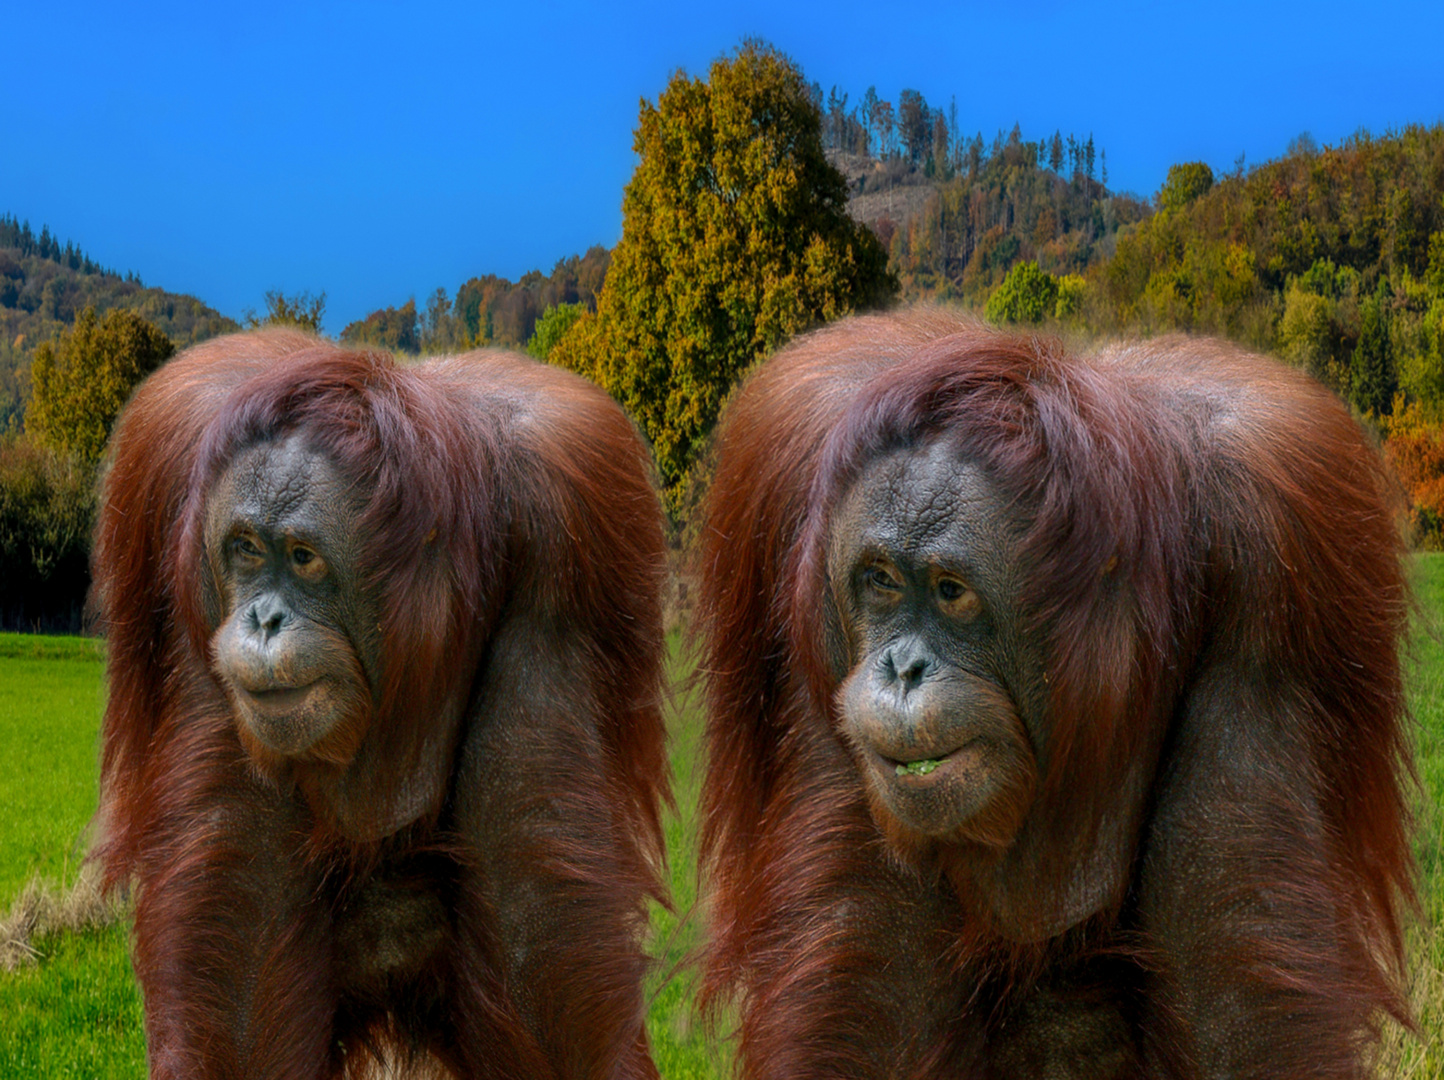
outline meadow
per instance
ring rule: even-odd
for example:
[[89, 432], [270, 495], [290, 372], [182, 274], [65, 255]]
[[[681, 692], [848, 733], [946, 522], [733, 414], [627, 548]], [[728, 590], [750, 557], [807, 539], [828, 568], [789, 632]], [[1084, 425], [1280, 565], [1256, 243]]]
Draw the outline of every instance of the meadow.
[[[96, 797], [98, 730], [104, 695], [102, 647], [90, 639], [0, 635], [0, 864], [0, 1048], [0, 1076], [8, 1078], [136, 1078], [145, 1076], [141, 1005], [130, 969], [125, 918], [108, 918], [94, 904], [74, 903]], [[1415, 563], [1419, 618], [1408, 660], [1420, 779], [1418, 840], [1422, 916], [1409, 931], [1411, 993], [1422, 1030], [1417, 1038], [1392, 1027], [1386, 1032], [1381, 1075], [1406, 1080], [1444, 1079], [1444, 555], [1421, 555]], [[679, 687], [672, 711], [671, 751], [677, 811], [667, 821], [668, 865], [675, 911], [653, 910], [653, 948], [659, 963], [649, 985], [649, 1029], [659, 1069], [665, 1080], [709, 1080], [730, 1074], [729, 1054], [691, 1014], [696, 978], [685, 962], [701, 938], [696, 896], [695, 819], [702, 717], [698, 694], [685, 688], [691, 665], [679, 638], [671, 649], [673, 685]], [[25, 916], [41, 924], [23, 952], [5, 951], [4, 939]]]

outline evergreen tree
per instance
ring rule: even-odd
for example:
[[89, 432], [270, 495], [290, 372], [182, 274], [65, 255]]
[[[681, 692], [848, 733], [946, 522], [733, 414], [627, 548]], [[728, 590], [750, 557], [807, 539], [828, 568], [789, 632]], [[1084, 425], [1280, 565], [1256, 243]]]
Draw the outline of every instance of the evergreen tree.
[[940, 110], [933, 113], [933, 125], [931, 159], [933, 174], [944, 178], [948, 177], [952, 171], [949, 159], [949, 129], [945, 118]]
[[882, 153], [881, 140], [875, 128], [875, 118], [880, 102], [875, 86], [869, 86], [859, 106], [860, 121], [866, 133], [868, 146], [868, 153], [879, 157]]
[[1390, 411], [1397, 382], [1386, 308], [1387, 286], [1381, 281], [1379, 291], [1362, 303], [1360, 311], [1360, 335], [1350, 364], [1351, 400], [1360, 411], [1382, 415]]
[[672, 508], [679, 507], [688, 472], [732, 384], [752, 363], [807, 326], [888, 300], [897, 289], [877, 238], [847, 215], [845, 180], [824, 158], [817, 110], [796, 67], [787, 57], [761, 42], [749, 41], [732, 56], [714, 62], [707, 81], [675, 74], [655, 105], [644, 101], [633, 146], [640, 162], [624, 193], [624, 228], [594, 314], [583, 317], [553, 349], [551, 360], [594, 379], [622, 403], [651, 439], [666, 495]]
[[960, 171], [962, 163], [962, 140], [957, 115], [956, 95], [952, 95], [950, 99], [947, 122], [948, 130], [950, 134], [950, 142], [948, 150], [949, 159], [948, 164], [950, 174]]
[[916, 165], [922, 163], [928, 152], [931, 126], [930, 111], [921, 93], [911, 89], [905, 89], [900, 93], [897, 117], [897, 125], [900, 139], [904, 145], [905, 155], [909, 162]]

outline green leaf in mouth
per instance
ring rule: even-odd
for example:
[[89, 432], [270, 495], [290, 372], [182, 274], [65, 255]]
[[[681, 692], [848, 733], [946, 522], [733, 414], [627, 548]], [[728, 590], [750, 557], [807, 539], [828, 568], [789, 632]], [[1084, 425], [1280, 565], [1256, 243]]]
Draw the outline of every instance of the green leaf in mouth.
[[896, 775], [927, 775], [936, 769], [941, 763], [940, 759], [924, 759], [906, 763], [901, 763], [896, 766]]

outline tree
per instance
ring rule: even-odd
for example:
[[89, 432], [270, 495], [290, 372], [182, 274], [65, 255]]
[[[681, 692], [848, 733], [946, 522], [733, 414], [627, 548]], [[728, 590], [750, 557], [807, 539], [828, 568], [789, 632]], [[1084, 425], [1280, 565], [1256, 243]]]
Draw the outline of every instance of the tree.
[[1054, 316], [1060, 319], [1076, 315], [1082, 311], [1087, 285], [1085, 278], [1076, 274], [1069, 274], [1057, 279], [1057, 289]]
[[88, 547], [94, 519], [95, 489], [93, 464], [36, 444], [32, 436], [0, 435], [0, 567], [0, 627], [79, 633], [88, 583]]
[[353, 344], [369, 344], [396, 351], [415, 354], [419, 351], [418, 315], [414, 298], [410, 298], [403, 306], [378, 309], [364, 319], [348, 324], [341, 333], [341, 341]]
[[897, 139], [894, 110], [892, 104], [885, 100], [879, 100], [872, 111], [872, 123], [879, 150], [878, 157], [886, 159], [894, 156]]
[[909, 162], [915, 164], [921, 163], [928, 153], [931, 124], [930, 110], [920, 92], [912, 89], [905, 89], [900, 93], [897, 114], [897, 128]]
[[1334, 369], [1334, 355], [1341, 339], [1334, 300], [1308, 289], [1303, 281], [1291, 281], [1285, 293], [1284, 307], [1278, 330], [1278, 347], [1284, 358], [1301, 367], [1320, 380], [1337, 389], [1343, 381]]
[[1386, 284], [1381, 280], [1378, 292], [1360, 305], [1360, 335], [1351, 361], [1351, 400], [1360, 411], [1381, 415], [1390, 411], [1397, 382], [1386, 307], [1388, 297]]
[[114, 421], [135, 387], [175, 352], [175, 346], [163, 332], [129, 309], [113, 309], [99, 322], [93, 307], [87, 307], [77, 318], [74, 328], [54, 342], [40, 345], [32, 362], [33, 397], [26, 415], [26, 429], [42, 445], [91, 465], [99, 461]]
[[948, 163], [949, 173], [955, 173], [961, 169], [961, 147], [962, 143], [957, 116], [956, 98], [954, 94], [950, 99], [947, 122], [947, 127], [950, 134], [950, 144], [948, 150]]
[[970, 181], [976, 178], [983, 168], [983, 153], [984, 145], [981, 132], [977, 132], [974, 137], [969, 143], [967, 149], [968, 177]]
[[1444, 299], [1444, 231], [1432, 233], [1429, 238], [1427, 252], [1428, 263], [1424, 281], [1436, 297]]
[[881, 157], [881, 137], [875, 127], [875, 119], [878, 108], [881, 102], [874, 86], [869, 86], [858, 109], [860, 120], [866, 134], [868, 146], [868, 153], [872, 153], [874, 147], [877, 147], [877, 156]]
[[751, 41], [712, 65], [706, 82], [677, 72], [654, 105], [643, 101], [633, 147], [640, 161], [625, 190], [623, 231], [593, 315], [582, 316], [553, 349], [551, 360], [596, 380], [623, 404], [651, 440], [670, 508], [679, 508], [690, 469], [732, 384], [752, 363], [807, 326], [891, 299], [898, 285], [886, 269], [886, 254], [871, 232], [848, 217], [845, 179], [823, 157], [819, 114], [795, 65], [769, 45]]
[[535, 358], [543, 360], [549, 359], [553, 349], [566, 333], [588, 311], [586, 303], [561, 303], [547, 307], [536, 323], [533, 335], [526, 345], [526, 351]]
[[[985, 307], [985, 318], [995, 324], [1024, 322], [1036, 324], [1055, 311], [1059, 290], [1058, 280], [1040, 268], [1035, 260], [1016, 263], [1009, 271], [1003, 281], [989, 298]], [[1070, 283], [1070, 303], [1074, 300]]]
[[264, 316], [258, 317], [252, 309], [245, 313], [246, 325], [250, 328], [265, 326], [288, 326], [300, 328], [320, 335], [326, 302], [325, 290], [314, 296], [307, 290], [288, 297], [279, 290], [268, 290], [264, 296], [267, 311]]
[[453, 313], [452, 305], [445, 288], [439, 287], [428, 298], [425, 311], [421, 318], [419, 342], [420, 350], [425, 353], [441, 353], [455, 350], [463, 345], [459, 322]]
[[1159, 206], [1165, 210], [1177, 210], [1208, 192], [1213, 186], [1214, 179], [1211, 168], [1204, 162], [1192, 162], [1170, 166], [1165, 182], [1158, 195]]
[[936, 175], [946, 178], [952, 173], [949, 150], [951, 146], [947, 121], [941, 111], [935, 111], [933, 115], [931, 162]]
[[828, 108], [824, 133], [826, 146], [831, 149], [849, 149], [847, 142], [848, 126], [847, 93], [838, 94], [835, 84], [829, 93]]

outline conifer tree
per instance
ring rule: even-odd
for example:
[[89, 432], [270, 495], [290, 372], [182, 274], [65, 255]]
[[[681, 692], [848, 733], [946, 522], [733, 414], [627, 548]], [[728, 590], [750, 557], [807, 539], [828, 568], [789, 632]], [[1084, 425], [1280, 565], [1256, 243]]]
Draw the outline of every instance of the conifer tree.
[[595, 312], [582, 317], [552, 350], [550, 360], [594, 379], [620, 401], [651, 440], [668, 504], [679, 508], [688, 473], [732, 384], [752, 363], [804, 328], [890, 299], [898, 286], [886, 267], [886, 254], [871, 232], [848, 217], [845, 180], [823, 157], [819, 113], [796, 66], [769, 45], [749, 40], [733, 55], [714, 62], [706, 81], [676, 73], [654, 106], [644, 100], [634, 144], [640, 162], [624, 193], [624, 224]]
[[1387, 287], [1382, 281], [1378, 292], [1364, 301], [1360, 309], [1360, 334], [1350, 365], [1351, 397], [1358, 410], [1381, 415], [1389, 411], [1397, 384], [1386, 309]]

